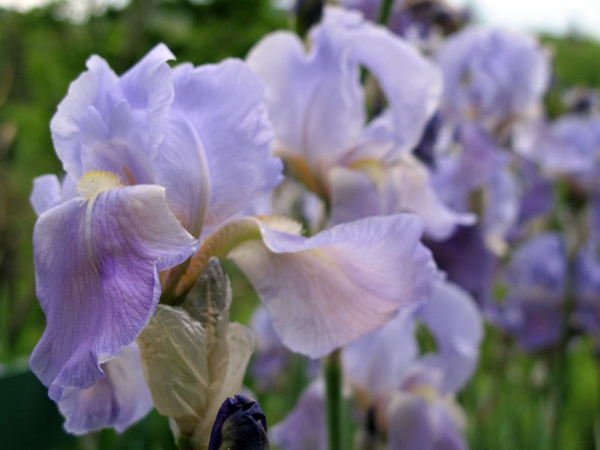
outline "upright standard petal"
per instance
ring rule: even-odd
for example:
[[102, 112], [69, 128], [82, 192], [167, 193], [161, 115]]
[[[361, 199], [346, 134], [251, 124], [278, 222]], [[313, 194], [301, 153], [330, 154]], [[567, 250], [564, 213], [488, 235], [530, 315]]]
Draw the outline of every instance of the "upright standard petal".
[[[327, 8], [323, 25], [323, 30], [327, 29], [333, 35], [331, 39], [336, 39], [340, 42], [339, 46], [348, 52], [349, 64], [366, 67], [376, 78], [384, 93], [390, 107], [395, 147], [398, 155], [413, 149], [419, 141], [427, 123], [438, 106], [442, 91], [442, 77], [438, 69], [420, 54], [416, 48], [399, 38], [383, 27], [364, 21], [351, 20], [352, 13], [337, 8]], [[317, 30], [315, 30], [315, 40], [317, 35]]]
[[86, 389], [105, 376], [100, 365], [115, 357], [125, 346], [131, 344], [153, 313], [161, 291], [158, 273], [184, 261], [196, 249], [196, 242], [181, 226], [168, 209], [163, 188], [156, 186], [137, 186], [120, 188], [109, 184], [117, 179], [109, 174], [93, 173], [80, 182], [79, 193], [88, 197], [77, 197], [50, 210], [40, 216], [34, 231], [34, 253], [38, 298], [47, 318], [47, 327], [31, 357], [30, 366], [44, 384], [50, 387], [50, 396], [58, 402], [64, 388]]
[[97, 56], [91, 57], [87, 63], [88, 70], [70, 85], [67, 95], [58, 106], [58, 110], [51, 122], [52, 139], [65, 170], [73, 178], [78, 179], [89, 170], [106, 170], [124, 175], [130, 184], [153, 183], [151, 163], [168, 124], [168, 116], [174, 89], [171, 80], [171, 68], [166, 62], [173, 57], [169, 50], [162, 44], [155, 48], [128, 72], [120, 78], [113, 72], [105, 61]]
[[287, 347], [295, 351], [313, 357], [320, 357], [381, 326], [395, 315], [399, 307], [418, 303], [427, 297], [435, 268], [431, 255], [419, 241], [423, 230], [423, 224], [416, 216], [404, 214], [394, 216], [374, 217], [336, 226], [309, 238], [286, 232], [279, 227], [271, 228], [268, 221], [258, 221], [262, 240], [247, 241], [234, 249], [229, 255], [249, 278], [273, 318], [273, 325]]
[[[273, 189], [282, 179], [282, 162], [271, 154], [272, 129], [266, 115], [266, 110], [262, 102], [263, 86], [247, 65], [242, 61], [230, 59], [222, 63], [194, 68], [187, 64], [174, 70], [175, 97], [171, 113], [194, 133], [200, 145], [186, 142], [179, 146], [166, 146], [160, 150], [165, 153], [160, 159], [161, 170], [169, 167], [164, 160], [169, 160], [179, 168], [181, 157], [186, 159], [195, 171], [195, 178], [209, 177], [208, 205], [202, 207], [206, 208], [205, 222], [207, 227], [214, 226], [249, 206], [255, 198]], [[190, 197], [200, 197], [201, 186], [193, 186], [189, 193]], [[206, 166], [204, 170], [199, 165], [204, 159]], [[175, 177], [170, 184], [177, 184], [179, 178]], [[177, 197], [181, 199], [182, 194], [177, 191]]]
[[65, 428], [69, 433], [82, 434], [102, 428], [113, 427], [119, 432], [123, 431], [130, 425], [144, 417], [152, 409], [152, 397], [144, 379], [140, 358], [139, 350], [135, 342], [121, 350], [117, 357], [105, 363], [101, 367], [105, 374], [104, 378], [89, 388], [81, 390], [70, 388], [65, 389], [58, 405], [61, 412], [66, 418]]
[[120, 82], [121, 87], [132, 109], [141, 111], [140, 118], [147, 131], [150, 148], [156, 149], [163, 137], [167, 126], [169, 112], [174, 95], [174, 89], [171, 80], [171, 69], [167, 61], [176, 59], [166, 45], [161, 43], [156, 46], [135, 65], [121, 77]]
[[305, 163], [313, 174], [317, 175], [343, 154], [360, 132], [365, 120], [363, 108], [363, 94], [359, 82], [358, 65], [348, 65], [346, 51], [326, 37], [315, 39], [312, 49], [307, 56], [302, 42], [295, 34], [287, 32], [276, 32], [265, 37], [249, 53], [247, 61], [265, 84], [265, 102], [276, 133], [275, 150], [277, 154], [297, 165], [298, 158]]
[[38, 177], [34, 180], [34, 185], [32, 193], [30, 197], [30, 201], [35, 211], [38, 216], [61, 203], [61, 195], [62, 189], [58, 178], [54, 175], [49, 174]]

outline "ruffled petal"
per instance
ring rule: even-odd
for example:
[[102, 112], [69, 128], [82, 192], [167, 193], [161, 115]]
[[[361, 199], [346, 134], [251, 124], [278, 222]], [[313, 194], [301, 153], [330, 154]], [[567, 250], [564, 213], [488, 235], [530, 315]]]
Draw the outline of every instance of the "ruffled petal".
[[174, 89], [171, 79], [171, 69], [167, 61], [176, 59], [167, 46], [161, 43], [156, 46], [141, 60], [121, 77], [120, 85], [132, 109], [140, 110], [140, 122], [145, 126], [149, 139], [148, 144], [151, 149], [156, 149], [163, 138], [168, 122], [169, 111], [174, 97]]
[[308, 238], [275, 229], [282, 224], [258, 220], [262, 239], [249, 241], [235, 248], [229, 255], [249, 278], [273, 318], [273, 326], [289, 349], [313, 357], [320, 357], [381, 326], [394, 316], [399, 307], [418, 303], [428, 296], [430, 279], [434, 276], [435, 267], [430, 254], [419, 242], [423, 229], [422, 222], [415, 216], [406, 214], [386, 217], [373, 217], [327, 229], [313, 237]]
[[385, 95], [390, 106], [396, 156], [412, 150], [420, 140], [427, 123], [438, 106], [442, 92], [442, 77], [435, 65], [423, 57], [415, 47], [400, 39], [387, 29], [365, 21], [359, 24], [351, 23], [345, 16], [351, 16], [348, 12], [333, 8], [327, 8], [324, 25], [345, 23], [344, 33], [340, 31], [340, 40], [344, 40], [349, 52], [349, 63], [364, 66], [375, 76]]
[[89, 107], [95, 108], [101, 115], [110, 113], [118, 101], [122, 100], [123, 96], [118, 87], [118, 78], [103, 59], [97, 56], [92, 56], [87, 62], [88, 70], [80, 75], [69, 87], [68, 93], [58, 106], [57, 111], [50, 123], [53, 142], [58, 156], [62, 161], [64, 169], [68, 174], [77, 179], [81, 177], [83, 173], [81, 158], [81, 152], [80, 119]]
[[47, 318], [47, 327], [33, 353], [30, 361], [32, 369], [45, 385], [50, 386], [50, 397], [60, 400], [62, 388], [87, 389], [105, 376], [99, 364], [114, 358], [120, 350], [131, 343], [148, 321], [154, 310], [161, 291], [158, 273], [182, 262], [196, 250], [198, 244], [181, 226], [168, 209], [163, 187], [155, 186], [136, 186], [105, 190], [91, 200], [77, 197], [50, 210], [40, 216], [34, 231], [34, 253], [38, 298]]
[[144, 380], [137, 344], [133, 343], [121, 350], [117, 357], [100, 366], [105, 373], [105, 377], [89, 388], [82, 390], [66, 388], [58, 404], [61, 413], [66, 417], [65, 428], [68, 432], [75, 434], [84, 434], [101, 428], [112, 427], [118, 432], [122, 432], [128, 427], [142, 418], [152, 409], [152, 399], [148, 388]]
[[54, 175], [49, 174], [38, 177], [34, 179], [34, 185], [32, 193], [30, 197], [30, 202], [38, 216], [61, 203], [61, 186], [58, 178]]
[[96, 56], [91, 57], [87, 63], [88, 70], [72, 83], [66, 96], [58, 106], [58, 110], [51, 122], [52, 135], [56, 150], [66, 172], [74, 179], [78, 179], [89, 170], [105, 170], [120, 174], [130, 184], [153, 183], [151, 164], [158, 146], [164, 135], [168, 122], [169, 109], [174, 95], [170, 67], [165, 61], [174, 58], [163, 43], [156, 47], [128, 72], [119, 79], [104, 60]]
[[437, 240], [447, 239], [458, 225], [472, 225], [476, 219], [475, 215], [466, 213], [460, 214], [447, 207], [441, 200], [432, 186], [427, 168], [415, 158], [406, 154], [399, 163], [387, 169], [380, 168], [379, 172], [373, 175], [362, 172], [336, 167], [330, 171], [329, 178], [332, 202], [332, 223], [340, 223], [376, 215], [385, 215], [406, 212], [414, 213], [424, 220], [428, 237]]
[[[196, 177], [205, 176], [197, 165], [198, 157], [192, 151], [203, 151], [210, 179], [210, 198], [206, 213], [205, 225], [211, 228], [250, 205], [255, 198], [273, 189], [282, 179], [282, 162], [271, 155], [271, 142], [273, 135], [262, 101], [263, 87], [256, 76], [244, 62], [236, 60], [228, 60], [220, 64], [203, 66], [195, 69], [188, 65], [178, 67], [174, 72], [175, 96], [173, 111], [182, 120], [187, 120], [189, 128], [195, 131], [202, 148], [185, 146], [184, 152], [191, 154], [189, 160]], [[196, 186], [190, 193], [190, 197], [198, 197], [198, 190]], [[180, 183], [179, 176], [170, 181], [174, 185]], [[183, 191], [188, 188], [182, 185], [178, 189]], [[185, 179], [181, 176], [181, 182], [188, 183]]]

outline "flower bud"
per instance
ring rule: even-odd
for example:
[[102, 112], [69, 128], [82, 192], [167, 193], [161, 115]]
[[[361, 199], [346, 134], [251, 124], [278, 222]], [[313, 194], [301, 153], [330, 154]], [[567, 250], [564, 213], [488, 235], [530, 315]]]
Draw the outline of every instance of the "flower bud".
[[209, 446], [209, 450], [218, 450], [222, 449], [235, 450], [267, 450], [270, 448], [266, 433], [267, 429], [266, 417], [255, 400], [241, 394], [233, 396], [235, 398], [227, 398], [223, 403], [217, 415], [212, 429]]

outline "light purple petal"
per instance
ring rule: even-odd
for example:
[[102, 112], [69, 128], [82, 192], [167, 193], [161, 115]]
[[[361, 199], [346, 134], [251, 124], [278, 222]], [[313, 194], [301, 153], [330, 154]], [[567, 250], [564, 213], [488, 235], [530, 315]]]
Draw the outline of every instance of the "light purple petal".
[[166, 193], [170, 209], [184, 227], [195, 236], [199, 235], [202, 228], [209, 204], [210, 193], [210, 182], [207, 163], [203, 147], [195, 130], [186, 118], [173, 114], [164, 138], [159, 148], [154, 164], [157, 176], [157, 182], [166, 188]]
[[340, 43], [335, 40], [335, 27], [320, 28], [312, 33], [313, 43], [310, 53], [306, 55], [302, 41], [294, 33], [284, 32], [273, 33], [262, 39], [252, 50], [247, 58], [248, 63], [265, 84], [265, 100], [276, 135], [276, 153], [286, 158], [303, 158], [314, 173], [318, 173], [346, 151], [353, 139], [358, 136], [365, 120], [362, 91], [359, 82], [359, 67], [349, 65]]
[[[353, 23], [344, 30], [343, 38], [350, 51], [350, 63], [363, 65], [375, 76], [385, 95], [390, 106], [393, 125], [393, 136], [398, 154], [412, 150], [418, 143], [428, 121], [438, 106], [442, 90], [442, 81], [440, 72], [432, 63], [419, 54], [416, 48], [395, 36], [387, 29], [364, 21], [359, 27]], [[332, 8], [327, 8], [324, 24], [346, 22], [346, 12]]]
[[330, 190], [331, 206], [331, 223], [334, 224], [346, 223], [363, 218], [384, 214], [389, 212], [384, 210], [382, 203], [382, 196], [375, 180], [370, 177], [368, 173], [358, 170], [354, 170], [343, 167], [335, 167], [329, 171], [328, 178]]
[[486, 305], [491, 299], [492, 283], [498, 261], [496, 256], [486, 247], [479, 227], [460, 227], [448, 240], [441, 242], [427, 242], [428, 247], [432, 250], [436, 262], [441, 270], [448, 274], [449, 279], [469, 292], [477, 301], [478, 305]]
[[442, 374], [442, 384], [438, 388], [442, 395], [453, 392], [458, 392], [471, 377], [477, 365], [483, 333], [482, 318], [473, 300], [469, 294], [458, 286], [446, 281], [439, 281], [433, 285], [431, 300], [425, 303], [419, 313], [426, 326], [435, 338], [437, 346], [437, 353], [427, 354], [420, 360], [420, 364], [427, 369], [440, 370]]
[[594, 334], [600, 332], [600, 264], [597, 245], [591, 241], [584, 245], [577, 255], [575, 267], [575, 280], [576, 302], [574, 314], [575, 323], [587, 333]]
[[161, 43], [156, 46], [140, 61], [121, 77], [120, 86], [133, 110], [140, 110], [140, 123], [144, 125], [149, 138], [148, 145], [151, 149], [156, 149], [163, 137], [167, 127], [169, 110], [174, 96], [174, 90], [171, 78], [171, 69], [167, 61], [176, 59], [167, 46]]
[[285, 420], [273, 426], [270, 433], [270, 441], [274, 444], [283, 449], [290, 450], [327, 450], [327, 437], [325, 407], [325, 397], [324, 388], [322, 380], [316, 380], [308, 386], [302, 394], [295, 407]]
[[343, 362], [346, 376], [349, 382], [360, 389], [366, 389], [373, 397], [379, 393], [386, 394], [400, 387], [403, 378], [408, 372], [419, 354], [419, 350], [415, 335], [415, 308], [405, 308], [400, 310], [396, 316], [381, 328], [351, 343], [343, 351]]
[[49, 174], [38, 177], [34, 179], [34, 185], [32, 193], [30, 197], [30, 201], [35, 211], [38, 216], [57, 205], [61, 202], [61, 186], [58, 178], [54, 175]]
[[558, 233], [545, 233], [536, 236], [528, 241], [515, 251], [504, 275], [509, 290], [507, 295], [504, 313], [504, 326], [515, 336], [526, 350], [536, 350], [555, 343], [562, 336], [563, 306], [566, 284], [566, 257], [565, 242]]
[[89, 107], [94, 107], [101, 115], [110, 113], [118, 101], [123, 100], [123, 95], [118, 87], [118, 78], [105, 61], [97, 56], [92, 56], [87, 62], [88, 70], [80, 75], [69, 87], [68, 93], [58, 106], [57, 112], [52, 119], [50, 125], [53, 140], [57, 154], [61, 161], [66, 172], [78, 180], [83, 174], [81, 159], [81, 140], [79, 124], [81, 118]]
[[419, 396], [408, 393], [399, 392], [391, 399], [387, 412], [387, 417], [389, 448], [396, 450], [435, 450], [435, 425], [431, 419], [429, 408], [425, 399]]
[[[205, 220], [208, 227], [214, 226], [249, 206], [255, 198], [273, 189], [281, 180], [282, 165], [280, 160], [271, 156], [272, 129], [266, 116], [266, 111], [262, 103], [263, 85], [244, 62], [231, 59], [220, 64], [203, 66], [195, 69], [188, 65], [178, 67], [174, 72], [175, 96], [173, 111], [180, 119], [189, 121], [189, 127], [195, 131], [204, 152], [210, 178], [210, 199]], [[203, 176], [196, 162], [198, 158], [190, 156], [196, 149], [186, 148], [186, 162], [193, 165], [198, 177]], [[198, 196], [197, 188], [189, 195]]]
[[113, 359], [101, 365], [105, 377], [89, 388], [82, 390], [70, 388], [65, 389], [58, 405], [61, 412], [66, 417], [65, 428], [68, 432], [75, 434], [84, 434], [101, 428], [112, 427], [121, 432], [145, 416], [152, 409], [152, 397], [144, 379], [137, 344], [134, 342], [126, 347]]
[[152, 156], [143, 143], [140, 127], [136, 125], [131, 108], [127, 101], [123, 100], [116, 104], [110, 113], [103, 115], [95, 108], [90, 106], [82, 114], [78, 122], [81, 145], [80, 154], [82, 173], [94, 170], [101, 170], [120, 175], [121, 181], [131, 184], [154, 184], [154, 170], [152, 166]]
[[450, 402], [439, 398], [429, 401], [420, 396], [402, 392], [395, 395], [390, 402], [387, 412], [388, 438], [389, 449], [400, 450], [468, 450], [467, 445], [462, 434], [462, 417], [456, 410], [456, 406]]
[[287, 347], [295, 351], [313, 357], [320, 357], [381, 326], [394, 316], [400, 306], [418, 303], [428, 296], [430, 282], [435, 270], [430, 254], [419, 242], [423, 230], [421, 221], [415, 216], [406, 214], [386, 217], [374, 217], [334, 227], [308, 238], [271, 229], [268, 222], [259, 222], [263, 241], [250, 241], [236, 248], [230, 255], [250, 280], [273, 318], [273, 325]]
[[389, 190], [393, 191], [398, 203], [394, 212], [405, 211], [415, 213], [425, 221], [426, 227], [426, 235], [435, 240], [444, 240], [448, 238], [458, 225], [474, 225], [476, 218], [473, 214], [465, 213], [461, 214], [454, 211], [444, 204], [433, 187], [427, 167], [415, 158], [407, 157], [394, 167], [389, 174]]
[[171, 82], [171, 69], [166, 61], [173, 58], [171, 52], [162, 44], [155, 48], [128, 72], [119, 79], [104, 60], [96, 56], [91, 57], [87, 63], [88, 70], [72, 83], [66, 96], [60, 104], [51, 124], [52, 135], [56, 150], [66, 172], [76, 180], [89, 170], [106, 170], [118, 174], [130, 184], [153, 183], [151, 163], [165, 131], [170, 105], [173, 98], [173, 86]]
[[495, 172], [489, 181], [486, 192], [485, 203], [485, 211], [483, 215], [481, 225], [483, 229], [486, 245], [495, 253], [501, 255], [508, 250], [506, 241], [506, 237], [511, 229], [517, 221], [519, 212], [520, 194], [519, 186], [515, 177], [511, 172], [508, 166], [504, 166]]
[[154, 310], [160, 294], [159, 272], [183, 262], [196, 248], [196, 242], [181, 226], [168, 209], [163, 187], [144, 185], [107, 190], [99, 194], [92, 203], [79, 196], [40, 215], [34, 231], [34, 251], [38, 298], [47, 318], [47, 327], [32, 355], [30, 362], [32, 369], [45, 385], [50, 387], [50, 396], [56, 400], [60, 399], [62, 388], [86, 389], [105, 376], [99, 365], [116, 356], [120, 350], [131, 343], [148, 321]]
[[495, 126], [515, 115], [525, 115], [538, 105], [550, 83], [550, 64], [548, 55], [533, 38], [507, 31], [469, 28], [455, 34], [446, 41], [435, 55], [444, 75], [444, 96], [442, 102], [442, 110], [447, 117], [457, 120], [475, 117], [489, 122]]
[[448, 238], [458, 225], [472, 225], [476, 218], [471, 214], [459, 214], [449, 208], [440, 200], [431, 183], [428, 169], [414, 157], [406, 155], [395, 165], [385, 169], [381, 167], [372, 177], [368, 173], [336, 167], [330, 171], [329, 176], [332, 204], [332, 223], [340, 223], [376, 215], [385, 215], [411, 211], [425, 221], [427, 235], [432, 239], [441, 240]]

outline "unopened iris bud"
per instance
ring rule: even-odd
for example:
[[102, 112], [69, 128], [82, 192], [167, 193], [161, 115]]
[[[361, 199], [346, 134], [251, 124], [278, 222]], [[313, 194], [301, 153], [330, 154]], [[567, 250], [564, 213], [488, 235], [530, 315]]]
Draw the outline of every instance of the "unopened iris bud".
[[270, 448], [267, 436], [267, 425], [266, 418], [260, 407], [256, 401], [244, 395], [235, 395], [234, 398], [227, 398], [223, 403], [217, 415], [212, 429], [209, 446], [209, 450], [267, 450]]

